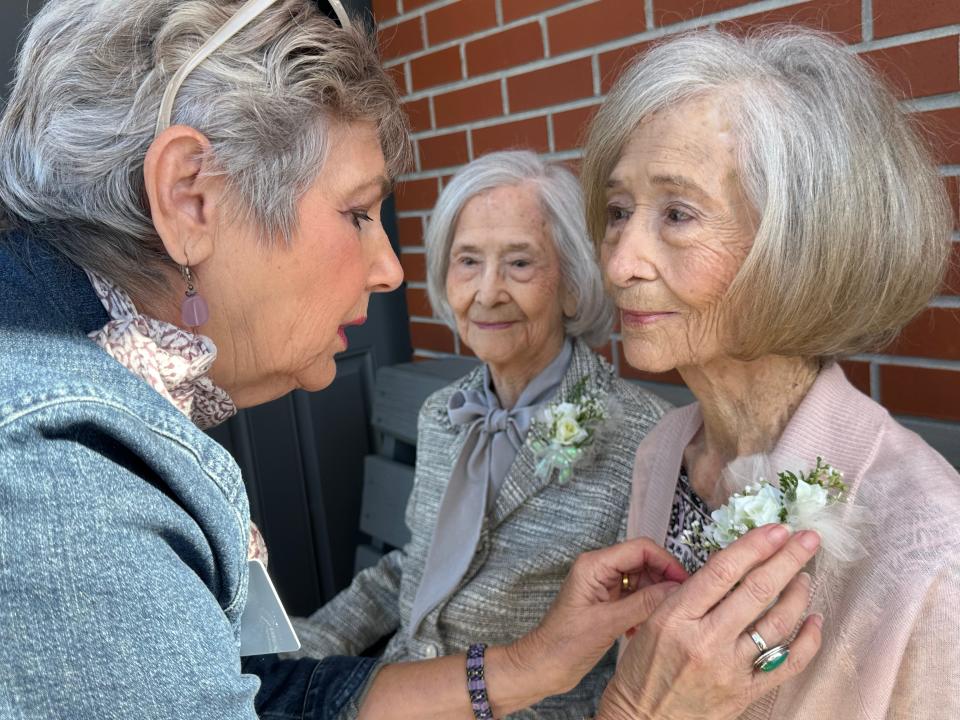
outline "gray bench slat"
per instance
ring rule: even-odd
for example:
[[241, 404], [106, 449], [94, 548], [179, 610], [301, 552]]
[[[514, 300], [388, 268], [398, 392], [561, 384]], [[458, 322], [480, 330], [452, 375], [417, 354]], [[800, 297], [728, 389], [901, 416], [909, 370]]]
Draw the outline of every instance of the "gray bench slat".
[[381, 368], [378, 372], [374, 394], [372, 422], [375, 428], [388, 435], [410, 444], [416, 444], [417, 420], [419, 410], [428, 396], [466, 374], [478, 363], [468, 359], [452, 359], [448, 360], [409, 363]]
[[360, 527], [363, 532], [396, 547], [402, 547], [410, 539], [410, 533], [405, 523], [404, 515], [407, 501], [413, 485], [414, 475], [414, 468], [376, 455], [370, 455], [365, 458], [364, 475], [364, 486], [361, 510]]

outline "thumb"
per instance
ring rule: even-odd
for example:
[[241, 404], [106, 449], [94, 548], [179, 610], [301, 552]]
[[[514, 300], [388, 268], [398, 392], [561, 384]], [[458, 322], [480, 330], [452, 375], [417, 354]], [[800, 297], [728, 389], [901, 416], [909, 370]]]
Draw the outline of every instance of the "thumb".
[[680, 585], [674, 582], [663, 582], [642, 589], [635, 592], [607, 605], [609, 612], [606, 622], [610, 628], [614, 630], [617, 636], [625, 633], [628, 629], [645, 622], [654, 612], [664, 600], [679, 589]]

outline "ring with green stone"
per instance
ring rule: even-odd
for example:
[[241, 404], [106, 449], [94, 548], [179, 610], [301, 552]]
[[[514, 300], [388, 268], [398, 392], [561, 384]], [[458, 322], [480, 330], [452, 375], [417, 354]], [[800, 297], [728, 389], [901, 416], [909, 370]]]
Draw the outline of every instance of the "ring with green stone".
[[764, 672], [770, 672], [774, 670], [784, 663], [789, 655], [789, 648], [788, 644], [781, 644], [762, 653], [757, 657], [753, 664], [755, 669]]

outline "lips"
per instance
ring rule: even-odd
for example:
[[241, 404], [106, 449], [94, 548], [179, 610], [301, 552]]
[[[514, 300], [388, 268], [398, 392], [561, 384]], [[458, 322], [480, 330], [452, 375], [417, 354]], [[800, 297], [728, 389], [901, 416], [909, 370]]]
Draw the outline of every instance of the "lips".
[[479, 328], [486, 330], [500, 330], [510, 328], [516, 321], [486, 321], [472, 320], [471, 322]]
[[678, 313], [672, 312], [666, 312], [652, 311], [646, 312], [625, 310], [621, 308], [621, 324], [630, 327], [647, 327], [666, 319], [674, 316]]
[[361, 316], [338, 327], [337, 332], [345, 350], [348, 346], [348, 342], [344, 328], [349, 327], [363, 325], [366, 321], [366, 316]]

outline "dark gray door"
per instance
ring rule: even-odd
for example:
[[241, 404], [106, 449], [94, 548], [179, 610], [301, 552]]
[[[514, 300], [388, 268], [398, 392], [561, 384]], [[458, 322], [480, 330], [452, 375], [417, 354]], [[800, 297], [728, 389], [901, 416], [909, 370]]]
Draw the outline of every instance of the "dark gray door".
[[[365, 455], [375, 453], [377, 440], [370, 428], [371, 399], [375, 372], [379, 366], [408, 361], [411, 353], [405, 299], [403, 291], [372, 297], [367, 325], [348, 329], [350, 349], [339, 357], [337, 377], [331, 387], [320, 393], [295, 392], [272, 403], [243, 412], [211, 434], [234, 454], [244, 474], [249, 493], [252, 515], [263, 531], [270, 553], [270, 572], [290, 613], [307, 614], [327, 600], [351, 580], [356, 546], [365, 539], [358, 530]], [[29, 17], [43, 5], [42, 0], [3, 0], [0, 4], [0, 77], [4, 99], [10, 81], [17, 43]], [[392, 201], [384, 206], [384, 224], [397, 251], [397, 237]], [[370, 18], [369, 0], [346, 0], [352, 14]]]
[[13, 77], [13, 70], [16, 52], [21, 34], [26, 25], [28, 18], [35, 14], [44, 3], [43, 0], [4, 0], [0, 5], [0, 96], [4, 103], [8, 94], [9, 85]]

